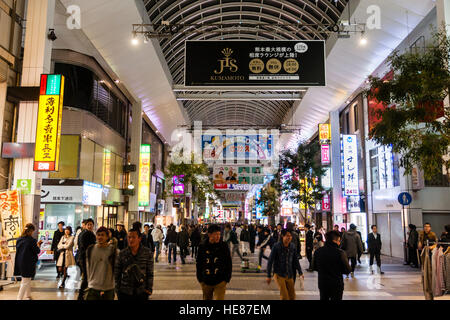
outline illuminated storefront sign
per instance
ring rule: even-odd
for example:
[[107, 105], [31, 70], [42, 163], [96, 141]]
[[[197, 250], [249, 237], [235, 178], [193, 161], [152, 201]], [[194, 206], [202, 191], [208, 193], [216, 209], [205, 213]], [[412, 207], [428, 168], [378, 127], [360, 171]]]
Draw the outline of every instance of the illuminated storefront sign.
[[281, 216], [285, 217], [290, 216], [294, 215], [293, 214], [293, 208], [281, 208]]
[[105, 187], [110, 185], [111, 177], [111, 173], [110, 175], [111, 169], [111, 151], [106, 149], [104, 149], [104, 179], [103, 179]]
[[184, 175], [179, 175], [181, 176], [174, 176], [173, 179], [173, 194], [184, 194], [185, 190], [184, 179]]
[[138, 196], [139, 206], [144, 207], [149, 206], [150, 198], [150, 168], [151, 150], [151, 146], [147, 144], [142, 144], [140, 149], [140, 153], [139, 176], [139, 191]]
[[9, 251], [15, 252], [16, 239], [20, 238], [22, 231], [22, 216], [20, 200], [20, 195], [18, 190], [8, 190], [0, 192], [0, 216], [2, 224], [2, 233], [8, 243]]
[[328, 145], [321, 145], [321, 161], [322, 165], [328, 165], [331, 163], [330, 156], [330, 146]]
[[48, 172], [53, 171], [59, 171], [59, 162], [60, 144], [61, 128], [64, 93], [64, 76], [60, 75], [41, 75], [41, 81], [39, 103], [35, 150], [34, 163], [34, 171]]
[[322, 177], [322, 187], [325, 189], [331, 189], [331, 168], [329, 167], [325, 168], [324, 167], [325, 172], [323, 176]]
[[325, 194], [322, 200], [322, 210], [325, 211], [331, 211], [331, 201], [330, 196], [329, 194]]
[[359, 186], [358, 165], [358, 161], [357, 140], [356, 135], [343, 135], [342, 145], [343, 153], [343, 164], [344, 186], [344, 196], [359, 196]]
[[319, 124], [319, 139], [321, 144], [328, 144], [331, 139], [330, 125], [328, 124]]

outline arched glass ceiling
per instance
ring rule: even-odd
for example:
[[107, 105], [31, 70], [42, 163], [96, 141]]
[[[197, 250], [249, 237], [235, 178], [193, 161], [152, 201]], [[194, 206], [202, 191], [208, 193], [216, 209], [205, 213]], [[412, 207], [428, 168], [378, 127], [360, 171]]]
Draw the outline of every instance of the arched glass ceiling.
[[[237, 40], [241, 39], [256, 40], [326, 39], [328, 35], [316, 26], [306, 26], [299, 28], [291, 26], [279, 26], [271, 28], [264, 28], [259, 24], [269, 24], [273, 25], [286, 24], [334, 24], [339, 20], [349, 0], [142, 0], [148, 13], [151, 23], [159, 24], [163, 21], [167, 21], [172, 24], [207, 24], [203, 27], [197, 28], [195, 33], [183, 34], [176, 34], [169, 39], [161, 39], [160, 44], [173, 78], [174, 84], [184, 84], [184, 40]], [[226, 124], [237, 126], [262, 125], [280, 125], [285, 115], [292, 106], [293, 101], [184, 101], [184, 105], [192, 121], [200, 120], [206, 125], [222, 125]], [[220, 24], [222, 33], [218, 35], [209, 24]]]

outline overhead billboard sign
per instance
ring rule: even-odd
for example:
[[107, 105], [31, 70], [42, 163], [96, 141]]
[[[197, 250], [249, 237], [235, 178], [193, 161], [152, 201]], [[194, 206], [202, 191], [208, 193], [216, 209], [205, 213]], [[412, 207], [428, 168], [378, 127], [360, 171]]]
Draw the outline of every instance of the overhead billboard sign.
[[331, 139], [331, 129], [329, 124], [319, 124], [319, 139], [321, 144], [329, 144], [329, 143]]
[[249, 190], [251, 185], [258, 185], [264, 183], [264, 177], [263, 168], [256, 166], [252, 167], [246, 166], [237, 166], [239, 165], [231, 166], [226, 165], [222, 166], [213, 166], [213, 178], [214, 188], [217, 190]]
[[185, 50], [185, 86], [293, 86], [309, 87], [326, 85], [325, 68], [325, 42], [321, 40], [278, 40], [256, 41], [219, 41], [192, 40], [186, 41]]
[[173, 176], [173, 194], [183, 194], [185, 193], [184, 176], [185, 175], [180, 175], [178, 176]]
[[39, 103], [34, 160], [34, 171], [44, 172], [59, 171], [59, 160], [62, 116], [64, 92], [64, 76], [60, 75], [50, 75], [42, 74], [41, 79]]
[[150, 202], [150, 173], [151, 147], [149, 144], [142, 144], [140, 150], [139, 176], [139, 180], [138, 201], [140, 207], [145, 207], [149, 206]]

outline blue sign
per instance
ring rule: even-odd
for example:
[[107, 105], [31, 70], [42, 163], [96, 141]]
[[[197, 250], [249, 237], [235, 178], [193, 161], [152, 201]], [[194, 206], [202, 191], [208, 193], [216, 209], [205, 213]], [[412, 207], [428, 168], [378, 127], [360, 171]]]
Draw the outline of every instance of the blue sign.
[[411, 194], [407, 192], [404, 192], [399, 194], [398, 199], [399, 203], [404, 206], [408, 205], [412, 202], [412, 198]]

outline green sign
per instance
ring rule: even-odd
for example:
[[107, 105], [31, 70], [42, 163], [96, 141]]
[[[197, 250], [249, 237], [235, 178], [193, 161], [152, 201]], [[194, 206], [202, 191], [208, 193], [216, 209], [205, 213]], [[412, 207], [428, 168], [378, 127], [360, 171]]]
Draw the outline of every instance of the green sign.
[[22, 194], [31, 194], [31, 190], [32, 180], [30, 179], [18, 179], [17, 182], [17, 187], [16, 185], [17, 190], [20, 190]]

